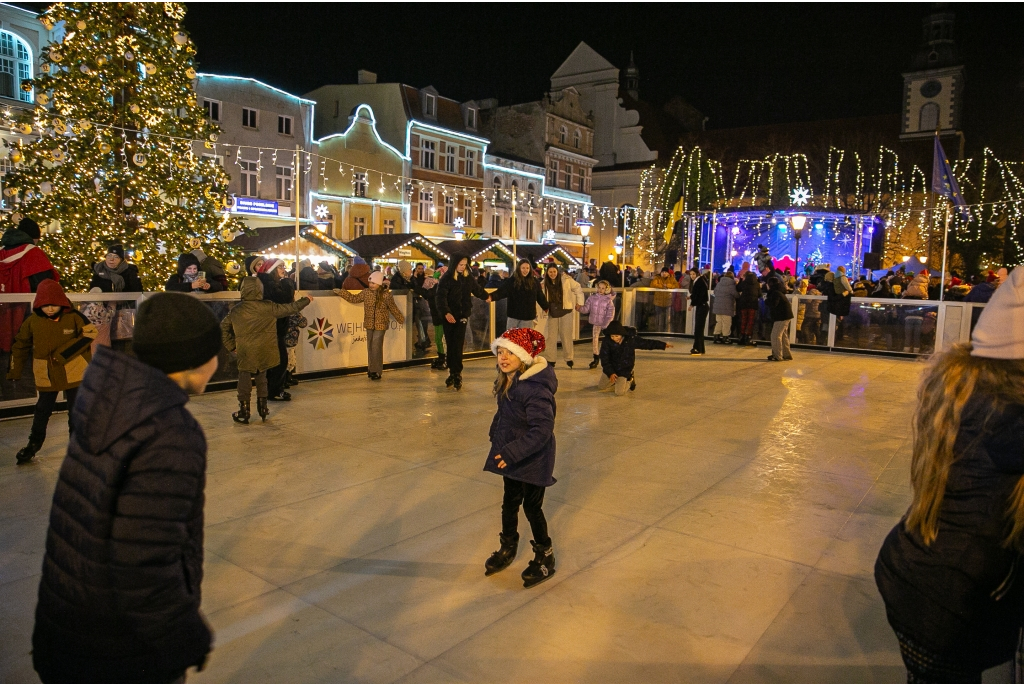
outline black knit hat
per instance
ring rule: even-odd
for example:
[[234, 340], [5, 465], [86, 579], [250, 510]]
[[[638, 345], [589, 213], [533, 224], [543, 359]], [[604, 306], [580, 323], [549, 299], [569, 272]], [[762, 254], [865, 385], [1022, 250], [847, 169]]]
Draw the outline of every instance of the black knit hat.
[[41, 235], [40, 228], [36, 221], [28, 217], [23, 217], [18, 224], [18, 229], [29, 235], [34, 240], [40, 239]]
[[124, 260], [125, 254], [123, 245], [119, 243], [114, 243], [109, 245], [107, 249], [106, 254], [114, 253], [122, 260]]
[[222, 345], [220, 324], [207, 306], [192, 296], [180, 293], [159, 293], [147, 299], [139, 306], [134, 329], [133, 349], [138, 359], [166, 373], [172, 373], [200, 367], [218, 354]]
[[617, 335], [623, 336], [628, 334], [630, 331], [617, 320], [612, 320], [607, 327], [603, 331], [606, 336]]

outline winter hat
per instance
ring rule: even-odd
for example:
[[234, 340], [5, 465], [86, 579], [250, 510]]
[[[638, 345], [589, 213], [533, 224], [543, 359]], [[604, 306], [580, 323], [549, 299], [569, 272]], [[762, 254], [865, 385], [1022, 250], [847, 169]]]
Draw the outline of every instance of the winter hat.
[[365, 260], [362, 258], [358, 256], [356, 256], [353, 260], [353, 264], [356, 265], [362, 264], [366, 264]]
[[995, 290], [981, 314], [972, 334], [972, 356], [999, 359], [1024, 359], [1024, 268], [1017, 267], [1013, 270], [1004, 284]]
[[184, 274], [187, 268], [193, 265], [197, 267], [197, 270], [200, 266], [200, 261], [193, 253], [184, 253], [177, 258], [177, 272], [179, 276]]
[[511, 352], [526, 365], [532, 364], [540, 353], [544, 351], [546, 345], [544, 336], [539, 332], [533, 329], [523, 328], [516, 328], [507, 331], [494, 341], [491, 346], [492, 352], [497, 355], [498, 349], [503, 347]]
[[373, 271], [369, 276], [369, 283], [372, 284], [380, 285], [384, 282], [384, 277], [383, 272], [379, 271]]
[[837, 274], [844, 275], [846, 274], [846, 270], [844, 266], [839, 266], [836, 271]]
[[61, 307], [70, 310], [73, 308], [65, 293], [57, 281], [50, 279], [45, 279], [39, 283], [32, 306], [32, 310], [37, 310], [44, 306], [52, 305]]
[[614, 318], [604, 330], [605, 336], [610, 336], [614, 335], [625, 336], [627, 333], [626, 327], [624, 327], [622, 323]]
[[262, 262], [264, 263], [257, 268], [258, 273], [269, 274], [274, 272], [279, 267], [285, 266], [284, 262], [279, 259], [269, 259]]
[[987, 283], [991, 283], [996, 281], [997, 279], [995, 272], [991, 271], [989, 271], [985, 282]]
[[250, 275], [255, 275], [258, 269], [264, 261], [263, 257], [259, 255], [249, 255], [244, 260], [244, 265], [246, 273]]
[[404, 277], [408, 277], [412, 272], [412, 266], [408, 261], [404, 260], [400, 260], [397, 266], [399, 271]]
[[125, 256], [123, 245], [119, 243], [115, 243], [110, 245], [107, 249], [106, 254], [115, 254], [122, 260], [124, 260], [124, 254]]
[[34, 240], [38, 240], [41, 236], [41, 232], [39, 226], [36, 221], [28, 217], [23, 217], [20, 221], [17, 228], [28, 235]]
[[209, 308], [198, 299], [182, 293], [158, 293], [147, 299], [139, 306], [134, 329], [133, 350], [139, 360], [166, 373], [171, 373], [197, 368], [216, 356], [221, 348], [221, 332], [219, 323]]

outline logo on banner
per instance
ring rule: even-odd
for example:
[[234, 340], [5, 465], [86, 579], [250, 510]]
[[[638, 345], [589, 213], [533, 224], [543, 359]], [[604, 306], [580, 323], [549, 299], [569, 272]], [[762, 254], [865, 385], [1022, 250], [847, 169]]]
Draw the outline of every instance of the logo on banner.
[[314, 325], [307, 328], [307, 341], [316, 350], [323, 350], [328, 348], [331, 342], [335, 342], [335, 333], [334, 326], [325, 318], [314, 318]]

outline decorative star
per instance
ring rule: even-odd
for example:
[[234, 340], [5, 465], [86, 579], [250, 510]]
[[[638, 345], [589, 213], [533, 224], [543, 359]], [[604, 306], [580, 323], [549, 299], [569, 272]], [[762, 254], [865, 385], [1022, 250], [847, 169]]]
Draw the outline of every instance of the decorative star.
[[329, 211], [328, 207], [324, 204], [318, 204], [315, 209], [315, 214], [318, 219], [327, 219], [329, 215]]
[[798, 187], [791, 192], [790, 195], [791, 201], [794, 206], [806, 206], [812, 197], [812, 190], [802, 187]]
[[334, 334], [334, 326], [325, 318], [316, 318], [313, 325], [307, 328], [307, 342], [312, 345], [315, 350], [320, 350], [327, 349], [331, 343], [335, 341]]
[[453, 224], [456, 230], [461, 230], [465, 227], [465, 219], [462, 217], [458, 217], [454, 219]]

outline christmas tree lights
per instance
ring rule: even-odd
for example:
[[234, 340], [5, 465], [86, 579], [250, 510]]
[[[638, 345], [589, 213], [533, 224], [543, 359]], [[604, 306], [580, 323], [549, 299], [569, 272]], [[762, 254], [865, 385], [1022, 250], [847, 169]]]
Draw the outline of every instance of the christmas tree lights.
[[176, 254], [200, 247], [208, 254], [226, 263], [237, 254], [229, 241], [246, 226], [225, 211], [229, 176], [205, 150], [212, 150], [220, 130], [205, 119], [193, 88], [195, 48], [180, 24], [185, 12], [183, 3], [56, 3], [39, 18], [48, 29], [63, 21], [66, 29], [62, 42], [44, 50], [38, 78], [22, 84], [23, 91], [35, 93], [35, 109], [19, 118], [2, 122], [21, 138], [8, 151], [14, 169], [7, 176], [4, 201], [13, 211], [3, 222], [6, 229], [28, 215], [48, 230], [40, 242], [60, 272], [66, 287], [83, 290], [91, 278], [91, 263], [102, 257], [109, 243], [121, 243], [138, 265], [145, 289], [158, 289], [175, 269]]

